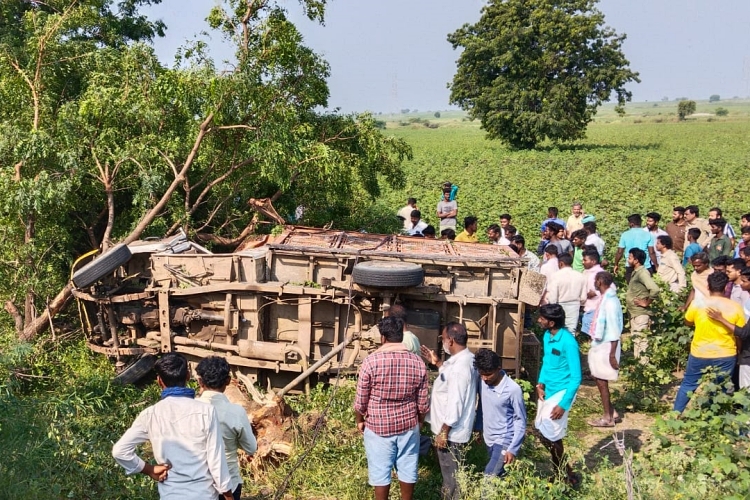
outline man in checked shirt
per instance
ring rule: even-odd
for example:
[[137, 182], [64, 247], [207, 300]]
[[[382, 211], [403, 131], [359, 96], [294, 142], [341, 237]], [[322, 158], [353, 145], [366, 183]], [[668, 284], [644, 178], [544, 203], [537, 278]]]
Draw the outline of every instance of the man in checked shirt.
[[392, 470], [395, 466], [398, 475], [402, 500], [411, 500], [417, 478], [420, 433], [419, 429], [429, 408], [428, 383], [426, 367], [420, 357], [408, 350], [403, 343], [403, 322], [395, 317], [385, 317], [378, 324], [381, 335], [382, 346], [365, 359], [360, 369], [354, 406], [357, 427], [364, 435], [364, 443], [368, 464], [369, 484], [373, 486], [376, 500], [386, 500], [389, 494]]

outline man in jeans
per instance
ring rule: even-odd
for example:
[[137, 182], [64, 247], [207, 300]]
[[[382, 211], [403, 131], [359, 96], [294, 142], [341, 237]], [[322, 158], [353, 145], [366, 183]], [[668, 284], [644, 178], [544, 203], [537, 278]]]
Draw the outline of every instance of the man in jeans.
[[463, 325], [452, 322], [447, 324], [442, 333], [443, 350], [450, 354], [450, 358], [443, 362], [432, 349], [422, 346], [422, 354], [426, 361], [438, 367], [439, 374], [433, 385], [430, 409], [426, 419], [435, 435], [435, 445], [443, 479], [442, 486], [442, 500], [459, 500], [460, 494], [455, 475], [462, 460], [465, 448], [471, 438], [476, 412], [476, 401], [478, 377], [474, 362], [474, 355], [467, 349], [468, 335]]
[[[726, 273], [716, 272], [708, 276], [709, 297], [702, 303], [695, 301], [690, 305], [685, 315], [685, 323], [695, 326], [695, 333], [692, 342], [683, 380], [677, 393], [673, 408], [674, 411], [682, 412], [689, 401], [689, 393], [697, 389], [703, 370], [709, 367], [716, 367], [720, 373], [730, 377], [735, 367], [737, 352], [735, 340], [735, 327], [742, 327], [746, 324], [741, 305], [723, 296], [728, 280]], [[709, 313], [711, 309], [718, 311], [728, 324], [715, 321]]]
[[643, 356], [648, 346], [648, 341], [643, 332], [649, 328], [651, 311], [649, 309], [650, 303], [659, 296], [660, 290], [644, 265], [646, 258], [645, 252], [638, 248], [632, 248], [628, 255], [628, 266], [633, 269], [626, 293], [626, 307], [630, 317], [630, 331], [632, 335], [634, 347], [634, 356], [644, 364], [648, 362], [648, 358]]
[[505, 473], [505, 466], [513, 462], [519, 452], [525, 436], [527, 417], [522, 388], [502, 370], [500, 357], [493, 351], [483, 348], [476, 352], [474, 364], [481, 379], [479, 394], [480, 394], [477, 416], [474, 428], [482, 432], [482, 436], [490, 458], [484, 470], [484, 480], [482, 484], [482, 499], [490, 496], [490, 477], [502, 477]]
[[420, 357], [407, 350], [403, 343], [403, 323], [395, 317], [385, 317], [378, 324], [383, 346], [365, 358], [360, 370], [354, 406], [357, 427], [364, 435], [364, 444], [367, 457], [369, 482], [373, 486], [376, 500], [386, 500], [389, 495], [392, 468], [397, 468], [402, 500], [411, 500], [417, 478], [420, 435], [419, 428], [429, 407], [428, 381], [426, 368]]

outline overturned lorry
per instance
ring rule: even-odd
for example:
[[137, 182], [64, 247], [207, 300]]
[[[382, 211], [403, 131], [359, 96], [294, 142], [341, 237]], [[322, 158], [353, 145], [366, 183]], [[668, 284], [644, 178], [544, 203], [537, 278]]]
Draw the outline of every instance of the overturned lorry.
[[[533, 335], [523, 335], [524, 305], [537, 305], [544, 288], [544, 277], [527, 270], [524, 261], [508, 247], [391, 235], [370, 234], [288, 226], [280, 235], [248, 245], [231, 254], [214, 254], [180, 236], [167, 240], [137, 242], [127, 246], [119, 245], [73, 272], [73, 284], [89, 348], [116, 360], [121, 382], [135, 382], [150, 370], [157, 354], [172, 351], [183, 353], [192, 363], [211, 355], [225, 356], [237, 376], [281, 393], [303, 390], [342, 371], [353, 373], [380, 340], [369, 332], [396, 300], [404, 304], [409, 311], [408, 324], [422, 344], [441, 352], [440, 327], [453, 320], [466, 325], [471, 349], [486, 347], [498, 352], [505, 370], [521, 377], [524, 363], [532, 372], [538, 364], [538, 343]], [[528, 358], [523, 362], [524, 345]]]

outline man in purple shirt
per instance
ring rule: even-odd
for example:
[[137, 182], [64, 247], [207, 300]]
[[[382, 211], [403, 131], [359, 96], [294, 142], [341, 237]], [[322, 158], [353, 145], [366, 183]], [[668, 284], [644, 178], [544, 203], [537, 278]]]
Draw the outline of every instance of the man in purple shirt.
[[365, 359], [360, 369], [354, 406], [357, 427], [364, 436], [364, 444], [367, 457], [369, 482], [374, 488], [375, 500], [387, 500], [390, 488], [392, 470], [395, 465], [398, 475], [402, 499], [411, 500], [416, 482], [420, 437], [419, 427], [429, 409], [428, 381], [426, 367], [420, 357], [408, 350], [403, 343], [403, 322], [395, 317], [385, 317], [378, 324], [383, 345]]

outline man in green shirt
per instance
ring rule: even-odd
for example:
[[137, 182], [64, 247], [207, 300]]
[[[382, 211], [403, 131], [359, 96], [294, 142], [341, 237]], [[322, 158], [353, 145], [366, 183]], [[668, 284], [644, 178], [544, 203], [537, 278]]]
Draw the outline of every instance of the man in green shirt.
[[545, 304], [540, 307], [538, 323], [544, 331], [542, 365], [536, 389], [538, 400], [535, 426], [539, 433], [541, 442], [550, 452], [555, 470], [566, 473], [565, 481], [575, 487], [579, 485], [580, 479], [567, 461], [563, 466], [564, 456], [563, 439], [566, 435], [569, 413], [582, 379], [578, 342], [573, 335], [565, 326], [565, 312], [560, 304]]
[[632, 335], [634, 346], [634, 356], [644, 364], [648, 362], [648, 358], [643, 355], [648, 346], [648, 340], [643, 332], [649, 329], [651, 311], [648, 309], [652, 301], [658, 297], [660, 290], [658, 286], [651, 277], [651, 273], [643, 266], [647, 256], [644, 251], [638, 248], [632, 248], [628, 255], [628, 265], [633, 270], [626, 294], [626, 307], [630, 317], [630, 331]]
[[713, 261], [716, 258], [723, 255], [728, 256], [732, 256], [733, 248], [730, 239], [723, 233], [727, 223], [724, 218], [709, 219], [709, 226], [712, 236], [706, 245], [705, 250], [708, 255], [709, 261]]

